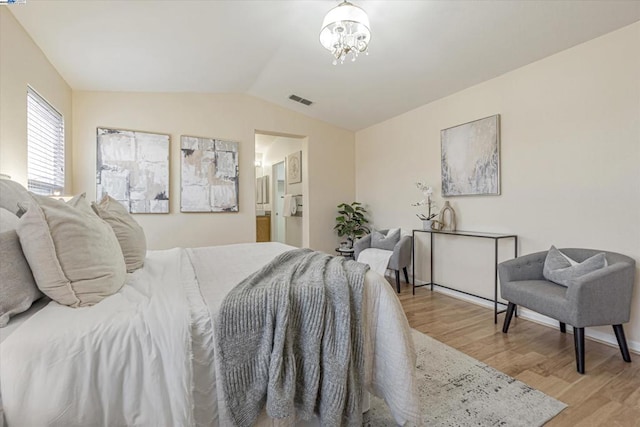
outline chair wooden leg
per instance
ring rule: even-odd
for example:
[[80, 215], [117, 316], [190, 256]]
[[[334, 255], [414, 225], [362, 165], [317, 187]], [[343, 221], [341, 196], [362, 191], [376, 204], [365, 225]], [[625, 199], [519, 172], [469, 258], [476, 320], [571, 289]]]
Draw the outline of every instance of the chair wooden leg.
[[623, 328], [623, 325], [620, 324], [616, 325], [612, 325], [620, 348], [622, 355], [624, 361], [630, 363], [631, 361], [630, 355], [627, 344], [626, 339]]
[[507, 333], [512, 317], [517, 306], [513, 303], [509, 302], [508, 305], [506, 313], [502, 330], [503, 333]]
[[585, 347], [584, 328], [579, 328], [573, 327], [574, 335], [574, 340], [576, 359], [577, 372], [581, 374], [585, 374]]
[[558, 323], [560, 324], [560, 329], [561, 333], [566, 333], [566, 324], [562, 322]]
[[397, 292], [399, 295], [400, 291], [400, 274], [399, 270], [395, 270], [396, 285], [397, 289]]
[[408, 285], [409, 281], [407, 267], [403, 267], [403, 271], [405, 280]]

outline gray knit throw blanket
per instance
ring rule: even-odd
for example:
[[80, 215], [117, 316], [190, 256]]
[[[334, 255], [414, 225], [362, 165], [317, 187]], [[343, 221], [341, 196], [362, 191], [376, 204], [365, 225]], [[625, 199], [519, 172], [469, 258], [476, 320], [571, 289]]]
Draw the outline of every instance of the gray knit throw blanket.
[[216, 348], [223, 396], [231, 417], [237, 426], [252, 426], [264, 406], [271, 418], [283, 418], [294, 414], [306, 420], [318, 415], [322, 426], [361, 426], [362, 420], [361, 408], [363, 377], [363, 338], [361, 330], [361, 308], [364, 278], [369, 266], [305, 249], [284, 252], [267, 265], [238, 284], [224, 299], [216, 323]]

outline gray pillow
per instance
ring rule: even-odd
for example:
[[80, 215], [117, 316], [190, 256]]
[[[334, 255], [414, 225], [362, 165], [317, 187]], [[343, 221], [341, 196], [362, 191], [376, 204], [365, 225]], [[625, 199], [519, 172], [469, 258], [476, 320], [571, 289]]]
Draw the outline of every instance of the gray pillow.
[[568, 286], [571, 280], [582, 276], [607, 266], [607, 262], [605, 253], [599, 253], [579, 263], [573, 260], [553, 246], [551, 246], [544, 263], [543, 272], [543, 276], [550, 281], [563, 286]]
[[132, 272], [142, 267], [146, 256], [146, 239], [143, 228], [139, 225], [128, 211], [121, 203], [106, 194], [99, 203], [92, 203], [91, 205], [96, 214], [111, 226], [117, 238], [121, 248], [127, 268], [127, 272]]
[[400, 240], [400, 228], [389, 230], [386, 235], [374, 229], [371, 236], [371, 248], [375, 248], [380, 249], [393, 251], [395, 246]]
[[0, 281], [2, 288], [2, 295], [0, 299], [0, 327], [6, 326], [11, 316], [21, 313], [29, 309], [34, 301], [42, 297], [42, 293], [38, 289], [31, 271], [22, 251], [18, 236], [15, 230], [11, 230], [0, 233], [0, 252], [2, 256], [0, 263]]

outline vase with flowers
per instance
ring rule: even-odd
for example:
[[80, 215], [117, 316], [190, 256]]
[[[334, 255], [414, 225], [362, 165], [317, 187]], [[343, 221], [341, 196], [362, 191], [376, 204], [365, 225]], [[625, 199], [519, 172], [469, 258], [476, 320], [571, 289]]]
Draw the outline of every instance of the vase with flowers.
[[417, 189], [423, 194], [424, 198], [417, 202], [412, 204], [412, 206], [425, 206], [427, 210], [426, 215], [422, 213], [417, 213], [416, 216], [423, 221], [423, 230], [431, 230], [433, 223], [433, 219], [437, 216], [436, 205], [432, 198], [433, 194], [433, 188], [425, 183], [419, 181], [415, 183]]

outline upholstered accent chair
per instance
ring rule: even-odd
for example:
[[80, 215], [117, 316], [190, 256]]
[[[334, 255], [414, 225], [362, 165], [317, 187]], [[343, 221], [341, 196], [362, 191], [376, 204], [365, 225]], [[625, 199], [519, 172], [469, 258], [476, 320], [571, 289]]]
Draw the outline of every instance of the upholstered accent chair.
[[583, 375], [585, 371], [585, 351], [584, 328], [593, 326], [612, 325], [624, 360], [631, 361], [622, 324], [629, 321], [635, 272], [635, 260], [619, 253], [585, 249], [568, 248], [559, 250], [577, 262], [581, 262], [599, 253], [605, 252], [607, 266], [579, 277], [569, 280], [566, 287], [546, 280], [543, 274], [543, 268], [548, 251], [534, 253], [501, 263], [499, 269], [502, 299], [509, 301], [502, 332], [507, 333], [513, 315], [518, 305], [522, 306], [559, 321], [561, 333], [566, 333], [566, 324], [573, 326], [577, 371]]
[[[398, 293], [400, 293], [400, 270], [403, 270], [405, 281], [409, 283], [407, 268], [411, 262], [411, 236], [401, 236], [399, 241], [394, 247], [387, 268], [395, 271], [396, 287]], [[371, 242], [372, 236], [369, 234], [355, 242], [354, 247], [354, 258], [356, 261], [363, 250], [371, 247]], [[389, 230], [387, 229], [378, 231], [386, 235]]]

